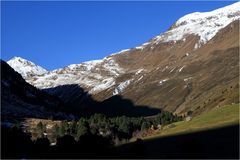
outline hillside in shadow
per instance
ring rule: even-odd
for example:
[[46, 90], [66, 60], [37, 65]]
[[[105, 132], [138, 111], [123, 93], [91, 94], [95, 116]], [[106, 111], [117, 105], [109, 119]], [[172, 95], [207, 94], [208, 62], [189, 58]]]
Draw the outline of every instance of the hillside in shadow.
[[140, 139], [134, 142], [117, 147], [113, 146], [110, 140], [103, 136], [89, 134], [81, 136], [77, 142], [71, 135], [66, 135], [57, 139], [57, 143], [56, 146], [50, 146], [49, 140], [46, 138], [41, 138], [34, 142], [32, 142], [27, 134], [17, 129], [2, 128], [2, 136], [6, 137], [2, 141], [2, 149], [1, 158], [55, 158], [59, 159], [64, 158], [126, 158], [182, 158], [218, 158], [216, 159], [230, 158], [239, 159], [239, 125], [204, 131], [175, 136], [159, 138], [144, 141]]
[[130, 116], [145, 116], [157, 114], [162, 111], [155, 109], [150, 109], [153, 107], [143, 106], [135, 106], [131, 100], [125, 99], [120, 96], [115, 96], [108, 99], [102, 102], [95, 101], [89, 93], [82, 88], [76, 84], [68, 85], [58, 86], [54, 88], [45, 89], [41, 90], [33, 86], [25, 81], [22, 76], [18, 73], [5, 62], [1, 59], [1, 121], [13, 121], [17, 119], [32, 118], [48, 119], [50, 118], [55, 120], [60, 119], [77, 119], [81, 116], [90, 116], [96, 113], [102, 113], [108, 116], [119, 116], [123, 115]]
[[136, 106], [132, 101], [128, 99], [124, 99], [121, 95], [116, 95], [109, 98], [101, 102], [97, 101], [94, 100], [90, 94], [78, 85], [76, 84], [73, 84], [69, 85], [65, 85], [59, 86], [52, 88], [45, 89], [43, 90], [53, 95], [58, 97], [67, 104], [68, 107], [66, 109], [70, 112], [76, 113], [80, 116], [88, 116], [92, 115], [96, 113], [100, 113], [104, 114], [109, 117], [120, 116], [124, 115], [127, 116], [131, 117], [144, 116], [149, 116], [154, 115], [161, 112], [161, 110], [159, 109], [155, 109], [154, 107], [144, 106]]
[[66, 108], [65, 103], [61, 101], [61, 99], [57, 97], [47, 93], [33, 86], [25, 81], [21, 75], [8, 65], [5, 61], [1, 60], [1, 66], [0, 64], [1, 70], [1, 120], [4, 121], [6, 120], [9, 121], [28, 117], [39, 118], [48, 118], [52, 116], [55, 119], [68, 119], [69, 113], [64, 109]]
[[135, 142], [121, 146], [116, 150], [119, 157], [117, 158], [172, 158], [176, 159], [181, 158], [185, 159], [192, 158], [215, 158], [219, 159], [226, 158], [239, 158], [239, 125], [230, 126], [216, 129], [214, 129], [187, 134], [165, 137], [152, 139], [141, 141], [143, 140], [139, 140]]

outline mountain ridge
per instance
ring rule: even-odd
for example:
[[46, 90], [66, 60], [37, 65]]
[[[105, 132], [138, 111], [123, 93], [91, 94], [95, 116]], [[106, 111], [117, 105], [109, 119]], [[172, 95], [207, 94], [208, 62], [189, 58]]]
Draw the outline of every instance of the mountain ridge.
[[[207, 39], [207, 41], [211, 40], [219, 30], [225, 27], [232, 22], [236, 20], [239, 20], [240, 16], [240, 10], [237, 8], [240, 7], [240, 2], [237, 2], [230, 5], [217, 9], [207, 12], [194, 12], [186, 15], [178, 19], [167, 31], [160, 34], [161, 35], [156, 36], [148, 41], [139, 46], [135, 47], [136, 50], [137, 49], [141, 49], [149, 44], [149, 41], [156, 39], [160, 39], [164, 33], [168, 33], [169, 31], [173, 30], [182, 25], [186, 25], [187, 21], [195, 21], [200, 19], [202, 18], [198, 18], [202, 16], [206, 19], [201, 20], [200, 23], [204, 23], [203, 21], [209, 18], [209, 17], [212, 19], [217, 18], [215, 17], [211, 17], [215, 14], [222, 16], [223, 17], [217, 17], [218, 18], [229, 17], [230, 20], [227, 22], [225, 22], [224, 26], [223, 26], [218, 29], [217, 30], [214, 35], [209, 38], [205, 38]], [[112, 53], [105, 57], [104, 59], [111, 56], [122, 53], [127, 52], [134, 48], [128, 48], [130, 49], [125, 49], [121, 50], [118, 52]], [[100, 60], [93, 60], [82, 62], [78, 64], [71, 64], [64, 67], [63, 68], [78, 65], [83, 63], [100, 62], [102, 59], [98, 59]], [[17, 59], [21, 59], [29, 62], [35, 64], [33, 65], [39, 66], [32, 62], [20, 57], [14, 57], [8, 61], [6, 62], [10, 63], [11, 61], [12, 60]], [[62, 68], [57, 68], [59, 69], [50, 70], [53, 71], [57, 70], [62, 69]], [[184, 38], [179, 38], [181, 39], [185, 40]], [[168, 40], [171, 41], [176, 41], [174, 40]], [[188, 33], [190, 32], [186, 33], [184, 34], [190, 34]], [[195, 33], [196, 35], [200, 33]], [[13, 66], [11, 66], [14, 68], [17, 68]], [[163, 42], [167, 42], [169, 41], [165, 41]], [[10, 64], [10, 66], [12, 65], [14, 64]], [[47, 71], [47, 70], [43, 68], [43, 69]], [[179, 39], [178, 38], [174, 38], [177, 39]], [[206, 43], [206, 41], [203, 42]]]

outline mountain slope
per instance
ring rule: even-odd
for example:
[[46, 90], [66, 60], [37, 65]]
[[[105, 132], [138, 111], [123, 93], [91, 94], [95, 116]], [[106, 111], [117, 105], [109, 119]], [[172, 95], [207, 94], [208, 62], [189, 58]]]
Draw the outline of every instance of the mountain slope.
[[25, 78], [27, 78], [33, 76], [39, 76], [44, 74], [48, 72], [47, 70], [27, 60], [20, 57], [15, 57], [13, 58], [7, 62], [7, 63]]
[[213, 109], [208, 112], [204, 113], [193, 118], [189, 121], [182, 121], [174, 123], [173, 123], [175, 127], [171, 128], [167, 126], [164, 127], [160, 132], [158, 131], [152, 135], [148, 137], [145, 138], [148, 139], [155, 138], [157, 137], [177, 135], [195, 132], [211, 129], [214, 129], [228, 126], [237, 125], [239, 124], [239, 104], [235, 104], [233, 105], [228, 105], [216, 108]]
[[[51, 92], [51, 88], [63, 85], [76, 84], [88, 92], [95, 100], [102, 101], [115, 95], [121, 94], [124, 98], [130, 99], [137, 105], [144, 105], [156, 108], [161, 108], [179, 114], [186, 114], [189, 112], [196, 114], [208, 110], [217, 105], [239, 102], [238, 98], [239, 94], [238, 72], [239, 64], [239, 35], [240, 1], [229, 6], [209, 12], [201, 13], [192, 13], [181, 18], [166, 32], [137, 47], [121, 51], [111, 55], [101, 60], [85, 62], [80, 64], [76, 64], [52, 71], [40, 76], [36, 75], [25, 77], [26, 81], [41, 89], [47, 89], [50, 93], [60, 93], [55, 90]], [[61, 91], [66, 95], [71, 94], [71, 90]], [[63, 97], [71, 102], [71, 97]]]
[[21, 75], [16, 72], [5, 62], [1, 60], [1, 115], [2, 121], [9, 121], [13, 120], [17, 118], [27, 118], [31, 117], [44, 118], [48, 118], [50, 117], [62, 119], [62, 118], [67, 119], [74, 117], [70, 117], [65, 113], [60, 111], [64, 108], [64, 104], [59, 99], [44, 92], [36, 88], [25, 82]]
[[[132, 74], [135, 79], [133, 83], [129, 87], [125, 89], [124, 96], [128, 97], [138, 104], [147, 104], [151, 106], [157, 106], [176, 113], [183, 113], [192, 110], [197, 110], [202, 111], [219, 104], [238, 102], [238, 86], [239, 50], [239, 21], [233, 22], [223, 29], [219, 31], [217, 35], [207, 43], [198, 49], [194, 49], [194, 45], [198, 42], [198, 38], [194, 36], [189, 36], [185, 42], [179, 41], [174, 44], [171, 42], [160, 44], [150, 51], [147, 47], [141, 51], [136, 51], [128, 54], [129, 56], [133, 56], [132, 60], [133, 61], [127, 64], [127, 68], [137, 69], [140, 68], [145, 71], [137, 75]], [[123, 55], [118, 55], [117, 59], [125, 65], [127, 60]], [[141, 53], [141, 59], [136, 57]], [[124, 76], [118, 78], [126, 80]]]

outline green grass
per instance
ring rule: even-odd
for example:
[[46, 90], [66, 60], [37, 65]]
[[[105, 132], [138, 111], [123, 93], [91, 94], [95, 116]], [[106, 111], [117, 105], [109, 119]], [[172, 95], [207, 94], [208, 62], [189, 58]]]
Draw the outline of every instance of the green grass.
[[168, 128], [166, 125], [161, 131], [159, 131], [152, 135], [144, 138], [145, 139], [161, 137], [167, 136], [176, 135], [194, 132], [211, 129], [218, 128], [226, 126], [234, 125], [235, 124], [239, 124], [239, 108], [240, 108], [239, 104], [235, 104], [233, 105], [229, 105], [223, 106], [219, 108], [215, 108], [209, 111], [193, 118], [189, 121], [182, 121], [174, 123], [172, 123], [176, 126], [172, 128]]

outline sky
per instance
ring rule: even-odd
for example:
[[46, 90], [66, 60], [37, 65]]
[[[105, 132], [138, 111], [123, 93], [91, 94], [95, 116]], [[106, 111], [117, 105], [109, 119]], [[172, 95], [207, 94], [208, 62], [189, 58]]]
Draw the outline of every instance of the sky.
[[61, 68], [70, 64], [76, 64], [90, 60], [101, 59], [111, 54], [124, 49], [133, 48], [164, 32], [179, 18], [189, 13], [209, 11], [232, 4], [234, 1], [178, 1], [132, 2], [128, 1], [116, 2], [107, 1], [103, 2], [91, 1], [73, 1], [69, 2], [65, 1], [40, 1], [36, 2], [32, 1], [13, 2], [9, 1], [1, 2], [1, 59], [6, 61], [15, 56], [21, 57], [31, 61], [49, 70]]

